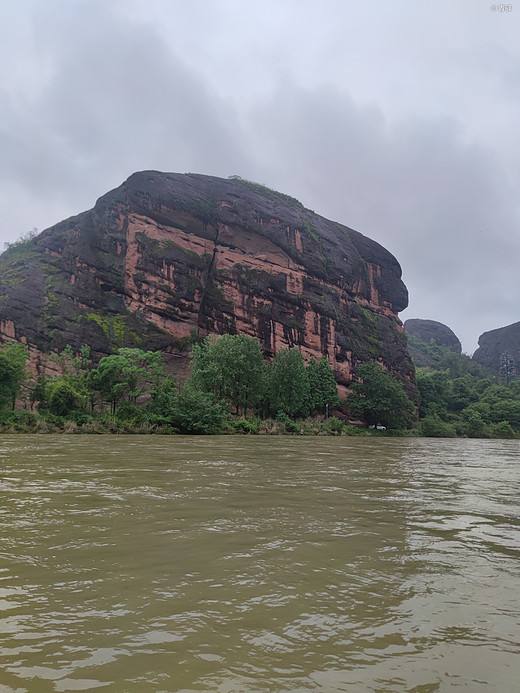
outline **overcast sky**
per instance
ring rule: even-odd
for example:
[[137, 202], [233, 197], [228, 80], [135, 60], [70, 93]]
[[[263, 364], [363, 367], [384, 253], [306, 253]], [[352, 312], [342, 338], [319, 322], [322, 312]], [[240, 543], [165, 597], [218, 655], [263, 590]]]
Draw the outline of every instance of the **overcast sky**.
[[400, 318], [426, 318], [444, 322], [460, 337], [465, 352], [472, 353], [482, 332], [520, 321], [520, 0], [504, 6], [483, 0], [99, 0], [4, 0], [0, 28], [0, 247], [36, 227], [40, 230], [93, 206], [98, 197], [122, 183], [133, 171], [145, 169], [243, 176], [294, 196], [316, 212], [343, 223], [378, 241], [398, 258], [410, 296], [410, 305]]

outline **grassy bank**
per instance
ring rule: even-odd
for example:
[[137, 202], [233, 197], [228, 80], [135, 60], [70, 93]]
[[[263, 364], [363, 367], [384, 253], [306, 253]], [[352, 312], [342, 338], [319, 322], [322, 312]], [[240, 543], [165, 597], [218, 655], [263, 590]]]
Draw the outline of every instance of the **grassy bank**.
[[[130, 420], [107, 413], [91, 416], [85, 415], [79, 422], [66, 417], [40, 413], [29, 410], [1, 410], [0, 415], [0, 433], [51, 434], [59, 433], [68, 434], [140, 434], [179, 435], [187, 432], [165, 423], [159, 423], [144, 416]], [[418, 436], [418, 430], [390, 430], [384, 431], [357, 427], [344, 422], [333, 416], [327, 419], [317, 416], [293, 421], [287, 417], [261, 419], [256, 417], [249, 418], [230, 416], [223, 421], [221, 426], [210, 432], [214, 434], [231, 435], [277, 435], [336, 436], [340, 435], [353, 436]]]

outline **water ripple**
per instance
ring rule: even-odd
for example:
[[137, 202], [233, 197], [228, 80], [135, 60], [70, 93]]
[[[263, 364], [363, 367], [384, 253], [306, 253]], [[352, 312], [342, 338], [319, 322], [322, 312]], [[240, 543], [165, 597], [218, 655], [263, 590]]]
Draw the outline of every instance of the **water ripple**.
[[473, 691], [516, 692], [519, 677], [520, 579], [520, 458], [518, 441], [444, 441], [332, 438], [240, 438], [37, 436], [5, 436], [2, 443], [0, 581], [0, 693], [36, 693], [102, 689], [140, 693], [170, 691], [354, 691], [426, 693], [460, 687]]

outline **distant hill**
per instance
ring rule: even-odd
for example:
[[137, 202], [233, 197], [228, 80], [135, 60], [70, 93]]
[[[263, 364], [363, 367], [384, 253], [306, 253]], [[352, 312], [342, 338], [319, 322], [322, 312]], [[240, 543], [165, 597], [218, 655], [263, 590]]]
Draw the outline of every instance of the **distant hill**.
[[436, 321], [424, 319], [407, 319], [404, 324], [404, 328], [408, 338], [408, 346], [411, 357], [417, 365], [432, 365], [435, 360], [435, 346], [447, 348], [459, 355], [462, 351], [461, 343], [453, 331], [445, 325]]

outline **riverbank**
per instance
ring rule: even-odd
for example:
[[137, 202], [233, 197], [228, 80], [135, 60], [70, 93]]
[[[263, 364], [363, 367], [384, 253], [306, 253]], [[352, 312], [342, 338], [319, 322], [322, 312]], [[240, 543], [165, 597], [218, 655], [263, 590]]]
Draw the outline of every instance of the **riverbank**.
[[[106, 413], [97, 413], [93, 415], [86, 415], [77, 421], [47, 413], [43, 414], [29, 410], [5, 410], [0, 413], [0, 433], [24, 433], [107, 434], [151, 434], [168, 435], [187, 434], [186, 430], [180, 430], [166, 423], [159, 423], [148, 420], [146, 416], [138, 415], [132, 419]], [[312, 417], [302, 420], [293, 420], [281, 415], [276, 419], [262, 419], [255, 417], [246, 418], [229, 416], [221, 425], [207, 433], [230, 435], [347, 435], [351, 436], [384, 435], [413, 435], [413, 431], [383, 431], [357, 427], [347, 423], [334, 416], [328, 417]]]
[[[245, 418], [230, 415], [220, 427], [208, 430], [206, 434], [235, 435], [339, 436], [362, 437], [457, 438], [520, 439], [519, 434], [507, 430], [487, 431], [485, 435], [470, 435], [454, 423], [450, 425], [443, 423], [421, 420], [409, 429], [390, 429], [381, 430], [355, 426], [334, 416], [328, 418], [316, 416], [294, 421], [282, 415], [276, 419], [263, 419], [256, 417]], [[180, 430], [166, 423], [159, 423], [152, 421], [141, 415], [132, 419], [106, 413], [97, 413], [93, 415], [85, 415], [78, 421], [47, 413], [43, 414], [29, 410], [2, 410], [0, 414], [0, 434], [85, 434], [140, 435], [184, 435], [191, 432], [184, 430]], [[202, 435], [199, 431], [192, 435]]]

